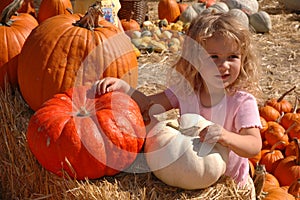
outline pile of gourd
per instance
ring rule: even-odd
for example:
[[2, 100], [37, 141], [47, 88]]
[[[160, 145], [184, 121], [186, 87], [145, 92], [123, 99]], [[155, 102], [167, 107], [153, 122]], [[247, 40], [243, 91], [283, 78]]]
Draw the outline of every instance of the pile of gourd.
[[[298, 198], [300, 194], [300, 145], [299, 141], [300, 137], [300, 109], [296, 108], [300, 104], [299, 97], [296, 97], [295, 104], [283, 98], [295, 89], [295, 87], [285, 93], [279, 99], [272, 98], [266, 101], [264, 105], [260, 106], [259, 110], [262, 124], [261, 135], [263, 142], [263, 148], [257, 156], [249, 159], [252, 170], [253, 173], [256, 165], [264, 165], [266, 172], [265, 180], [263, 188], [264, 191], [268, 192], [272, 190], [269, 195], [274, 195], [271, 193], [276, 193], [277, 199], [292, 199], [283, 191], [286, 191], [291, 194], [296, 198]], [[272, 198], [267, 195], [265, 199], [272, 199]]]
[[191, 21], [201, 13], [216, 12], [228, 12], [238, 17], [241, 22], [247, 27], [254, 29], [255, 32], [260, 33], [264, 33], [269, 32], [272, 28], [272, 23], [269, 14], [264, 11], [259, 11], [259, 5], [257, 0], [222, 0], [218, 1], [214, 0], [199, 0], [198, 2], [188, 3], [177, 2], [176, 0], [160, 0], [158, 4], [158, 16], [159, 20], [155, 21], [145, 21], [141, 26], [132, 19], [121, 19], [125, 31], [127, 32], [136, 48], [144, 52], [164, 52], [169, 51], [173, 53], [178, 52], [181, 48], [184, 34], [188, 27]]

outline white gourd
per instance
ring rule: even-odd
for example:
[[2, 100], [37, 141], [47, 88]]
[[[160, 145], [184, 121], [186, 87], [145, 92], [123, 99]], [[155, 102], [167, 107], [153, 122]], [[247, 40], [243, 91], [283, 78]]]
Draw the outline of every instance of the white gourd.
[[207, 8], [204, 12], [203, 10], [203, 13], [215, 12], [216, 13], [227, 13], [229, 10], [229, 8], [226, 3], [222, 2], [216, 2], [216, 3]]
[[191, 5], [189, 6], [183, 11], [179, 17], [180, 18], [178, 19], [184, 23], [188, 23], [192, 21], [192, 20], [198, 16], [197, 12], [194, 9]]
[[[228, 159], [229, 149], [219, 144], [215, 144], [201, 143], [198, 135], [199, 131], [212, 124], [212, 122], [206, 120], [198, 114], [183, 114], [179, 120], [170, 120], [162, 121], [152, 128], [149, 133], [145, 143], [145, 157], [149, 167], [155, 176], [165, 183], [169, 185], [189, 190], [206, 188], [217, 182], [217, 181], [225, 172]], [[170, 123], [180, 128], [178, 130], [168, 125]]]
[[260, 11], [251, 15], [250, 14], [249, 21], [250, 25], [252, 26], [257, 33], [264, 33], [269, 32], [272, 28], [272, 24], [271, 19], [268, 13], [264, 11]]
[[222, 0], [220, 1], [226, 3], [230, 10], [231, 9], [235, 8], [243, 10], [244, 12], [248, 14], [252, 14], [257, 12], [259, 8], [259, 5], [257, 0]]
[[244, 25], [244, 26], [248, 28], [249, 26], [249, 19], [247, 15], [248, 14], [245, 14], [242, 10], [238, 9], [232, 9], [227, 13], [231, 14], [237, 18], [240, 23]]

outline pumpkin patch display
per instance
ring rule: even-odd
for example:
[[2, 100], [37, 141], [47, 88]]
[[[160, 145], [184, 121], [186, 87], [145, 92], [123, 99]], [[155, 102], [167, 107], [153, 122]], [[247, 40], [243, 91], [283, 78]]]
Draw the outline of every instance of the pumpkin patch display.
[[132, 164], [143, 145], [146, 132], [142, 116], [138, 106], [128, 95], [118, 92], [112, 92], [96, 97], [89, 87], [82, 86], [72, 88], [64, 93], [57, 94], [43, 104], [30, 119], [26, 135], [29, 147], [32, 152], [43, 167], [57, 175], [62, 176], [66, 173], [70, 176], [80, 180], [87, 178], [93, 179], [101, 177], [105, 175], [111, 176], [116, 174]]
[[18, 56], [23, 46], [26, 39], [34, 28], [38, 26], [38, 22], [32, 15], [25, 13], [20, 13], [19, 15], [15, 15], [15, 11], [16, 11], [20, 8], [20, 4], [13, 3], [6, 7], [2, 12], [0, 19], [0, 47], [1, 45], [0, 52], [0, 88], [4, 88], [5, 81], [8, 81], [11, 85], [16, 86], [18, 82], [17, 79], [17, 74]]
[[66, 15], [57, 15], [46, 20], [33, 30], [26, 41], [19, 56], [18, 75], [18, 80], [22, 95], [30, 107], [34, 110], [38, 109], [43, 103], [55, 94], [65, 91], [75, 85], [91, 85], [97, 80], [108, 76], [121, 78], [135, 88], [137, 84], [138, 68], [137, 58], [133, 48], [132, 44], [127, 35], [111, 23], [105, 20], [101, 15], [102, 12], [99, 3], [92, 5], [86, 15], [82, 17], [78, 14]]
[[162, 121], [152, 128], [147, 136], [145, 143], [145, 155], [148, 165], [155, 176], [168, 185], [179, 187], [185, 189], [199, 189], [208, 187], [213, 184], [224, 174], [226, 167], [226, 163], [228, 159], [229, 149], [219, 144], [215, 144], [201, 143], [198, 135], [199, 131], [212, 124], [212, 122], [205, 120], [202, 116], [195, 114], [183, 114], [180, 118], [179, 123], [176, 119], [170, 120]]

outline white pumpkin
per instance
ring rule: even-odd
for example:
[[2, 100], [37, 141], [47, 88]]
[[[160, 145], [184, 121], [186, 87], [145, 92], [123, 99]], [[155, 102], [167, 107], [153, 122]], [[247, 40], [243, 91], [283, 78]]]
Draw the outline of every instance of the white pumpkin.
[[230, 9], [228, 13], [236, 17], [241, 24], [248, 28], [249, 26], [249, 19], [247, 15], [248, 14], [245, 14], [242, 10], [238, 9]]
[[229, 8], [226, 3], [222, 2], [216, 2], [216, 3], [212, 5], [202, 12], [204, 13], [208, 13], [212, 12], [217, 13], [227, 13], [229, 10]]
[[272, 28], [272, 24], [271, 19], [268, 13], [264, 11], [260, 11], [251, 15], [250, 14], [249, 21], [250, 25], [252, 26], [257, 33], [264, 33], [269, 32]]
[[259, 5], [257, 0], [222, 0], [220, 1], [226, 3], [230, 10], [231, 9], [235, 8], [243, 10], [244, 12], [248, 14], [252, 14], [257, 12], [259, 8]]
[[[211, 122], [206, 120], [198, 114], [183, 114], [179, 120], [171, 120], [161, 121], [151, 129], [145, 143], [145, 157], [149, 167], [155, 176], [163, 182], [169, 185], [189, 190], [206, 188], [217, 182], [219, 178], [223, 175], [226, 169], [226, 164], [228, 160], [229, 149], [219, 144], [214, 144], [202, 143], [199, 138], [198, 133], [206, 127], [213, 124]], [[170, 125], [179, 126], [179, 130], [178, 130]]]
[[181, 21], [184, 23], [189, 23], [200, 14], [206, 9], [206, 5], [203, 3], [193, 3], [195, 4], [190, 5], [180, 14], [179, 19]]

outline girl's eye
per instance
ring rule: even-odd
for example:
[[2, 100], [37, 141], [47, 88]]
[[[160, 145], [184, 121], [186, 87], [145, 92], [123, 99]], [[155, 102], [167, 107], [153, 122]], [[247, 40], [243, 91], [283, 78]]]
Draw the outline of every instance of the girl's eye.
[[238, 55], [231, 55], [230, 54], [229, 59], [239, 59], [241, 57]]
[[211, 57], [210, 55], [211, 59], [217, 59], [219, 57], [216, 55], [211, 55]]

